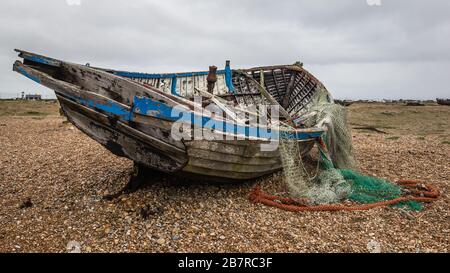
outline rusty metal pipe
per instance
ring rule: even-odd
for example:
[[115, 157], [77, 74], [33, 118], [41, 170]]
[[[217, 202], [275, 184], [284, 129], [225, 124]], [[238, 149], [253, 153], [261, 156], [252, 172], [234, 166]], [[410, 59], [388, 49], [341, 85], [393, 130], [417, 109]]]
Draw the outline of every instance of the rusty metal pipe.
[[209, 68], [209, 72], [207, 78], [207, 91], [212, 94], [215, 86], [215, 84], [217, 81], [217, 67], [215, 66], [210, 66]]

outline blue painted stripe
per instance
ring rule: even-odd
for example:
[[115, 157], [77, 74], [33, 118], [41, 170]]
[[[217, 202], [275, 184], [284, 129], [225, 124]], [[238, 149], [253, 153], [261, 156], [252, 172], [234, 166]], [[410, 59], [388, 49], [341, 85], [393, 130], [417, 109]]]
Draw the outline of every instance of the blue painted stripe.
[[23, 67], [19, 67], [18, 69], [19, 73], [20, 73], [26, 77], [34, 81], [35, 82], [40, 84], [41, 82], [39, 78], [28, 73]]
[[23, 58], [26, 60], [53, 66], [59, 66], [60, 62], [60, 61], [53, 59], [45, 57], [33, 55], [30, 55], [26, 53], [23, 53]]
[[227, 64], [225, 68], [225, 77], [226, 85], [228, 88], [230, 93], [234, 93], [235, 90], [233, 85], [232, 82], [232, 72], [230, 67], [228, 63]]
[[[118, 104], [114, 103], [110, 101], [108, 104], [103, 104], [97, 103], [93, 105], [93, 107], [106, 112], [111, 113], [122, 118], [122, 119], [127, 121], [131, 120], [130, 110], [129, 112], [127, 108], [124, 108]], [[91, 101], [88, 103], [92, 103]]]
[[280, 131], [268, 128], [261, 128], [229, 123], [211, 118], [212, 117], [202, 116], [193, 112], [171, 107], [161, 102], [145, 97], [134, 97], [133, 107], [130, 111], [126, 108], [112, 101], [108, 101], [107, 105], [90, 100], [64, 95], [76, 102], [92, 109], [96, 109], [113, 115], [125, 121], [131, 121], [134, 113], [145, 115], [174, 122], [183, 122], [189, 124], [193, 124], [198, 127], [217, 130], [217, 133], [222, 132], [235, 135], [239, 135], [247, 137], [255, 137], [276, 140], [281, 136], [282, 138], [301, 139], [306, 139], [317, 138], [321, 136], [323, 132], [290, 132]]
[[199, 127], [211, 129], [230, 134], [239, 135], [244, 135], [247, 137], [256, 137], [277, 140], [280, 134], [281, 138], [302, 139], [316, 138], [321, 136], [323, 132], [322, 131], [316, 132], [292, 132], [280, 131], [268, 128], [261, 128], [241, 125], [239, 124], [227, 123], [223, 121], [212, 119], [214, 118], [199, 115], [190, 111], [178, 110], [173, 108], [165, 104], [146, 97], [140, 98], [135, 96], [134, 101], [135, 109], [139, 109], [138, 114], [150, 116], [175, 122], [175, 121], [188, 123]]
[[171, 86], [171, 92], [172, 94], [177, 96], [179, 95], [176, 89], [177, 85], [177, 77], [175, 76], [172, 77]]
[[[205, 71], [199, 72], [180, 73], [160, 74], [151, 74], [134, 72], [116, 71], [111, 72], [115, 75], [128, 78], [132, 78], [153, 79], [171, 78], [176, 77], [186, 77], [201, 76], [208, 75], [208, 72], [203, 72]], [[217, 74], [225, 74], [225, 70], [219, 70], [218, 69]]]
[[124, 107], [119, 104], [114, 102], [115, 101], [110, 100], [105, 104], [103, 104], [96, 102], [92, 100], [86, 100], [82, 98], [73, 96], [66, 94], [64, 94], [64, 96], [80, 104], [92, 109], [96, 109], [113, 115], [118, 117], [123, 120], [127, 121], [131, 121], [132, 119], [132, 112], [134, 108], [132, 108], [130, 112], [126, 107]]

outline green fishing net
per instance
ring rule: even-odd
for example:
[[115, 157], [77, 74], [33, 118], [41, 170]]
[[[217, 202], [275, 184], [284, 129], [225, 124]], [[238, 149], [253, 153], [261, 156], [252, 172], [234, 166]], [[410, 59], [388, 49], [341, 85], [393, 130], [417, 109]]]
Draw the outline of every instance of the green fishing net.
[[[347, 199], [362, 204], [366, 204], [395, 199], [402, 196], [402, 190], [401, 186], [383, 179], [369, 176], [363, 175], [353, 170], [345, 169], [335, 169], [333, 163], [321, 149], [320, 151], [320, 165], [322, 169], [322, 173], [328, 173], [332, 176], [341, 178], [344, 181], [349, 185], [350, 189]], [[393, 205], [396, 207], [407, 207], [412, 210], [419, 211], [423, 209], [422, 203], [414, 201], [408, 201]]]
[[[319, 146], [319, 161], [320, 171], [314, 178], [309, 179], [305, 170], [304, 164], [298, 153], [298, 149], [293, 149], [294, 143], [282, 139], [280, 152], [284, 168], [285, 177], [292, 197], [306, 197], [314, 204], [331, 204], [341, 202], [346, 199], [362, 204], [366, 204], [395, 199], [402, 196], [402, 187], [384, 179], [363, 175], [354, 170], [356, 165], [354, 157], [351, 131], [348, 126], [346, 108], [333, 102], [327, 90], [323, 88], [316, 93], [308, 109], [303, 110], [311, 117], [304, 122], [308, 126], [316, 126], [328, 129], [323, 137], [327, 150], [327, 153]], [[396, 204], [413, 210], [422, 210], [421, 202], [409, 201]]]
[[[390, 182], [383, 179], [362, 175], [354, 171], [350, 170], [340, 170], [340, 171], [346, 181], [351, 181], [352, 185], [352, 193], [349, 198], [352, 201], [365, 204], [377, 202], [387, 200], [391, 200], [402, 196], [402, 188], [396, 184]], [[419, 211], [423, 209], [422, 203], [414, 201], [406, 201], [393, 206], [402, 207], [407, 206], [412, 210]]]

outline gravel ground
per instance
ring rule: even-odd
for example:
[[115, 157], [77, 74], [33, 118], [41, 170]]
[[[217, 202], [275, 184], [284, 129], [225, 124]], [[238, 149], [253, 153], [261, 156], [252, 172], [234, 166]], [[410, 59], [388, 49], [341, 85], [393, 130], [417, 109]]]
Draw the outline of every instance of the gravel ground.
[[[356, 155], [363, 173], [393, 180], [405, 178], [424, 179], [440, 187], [443, 196], [436, 202], [428, 205], [420, 212], [412, 212], [394, 208], [382, 208], [359, 212], [321, 212], [293, 213], [250, 203], [247, 198], [251, 188], [259, 183], [266, 192], [276, 193], [282, 190], [281, 173], [276, 174], [253, 183], [226, 185], [186, 184], [170, 177], [159, 175], [153, 177], [137, 192], [122, 196], [112, 201], [103, 200], [101, 196], [118, 191], [126, 184], [129, 173], [132, 169], [132, 161], [115, 156], [57, 116], [39, 117], [0, 117], [0, 252], [66, 252], [72, 250], [84, 252], [367, 252], [372, 250], [386, 252], [449, 252], [450, 218], [449, 209], [450, 145], [443, 143], [441, 137], [432, 135], [421, 138], [406, 134], [396, 141], [380, 134], [354, 133]], [[143, 218], [140, 212], [144, 209], [148, 211], [148, 217]]]

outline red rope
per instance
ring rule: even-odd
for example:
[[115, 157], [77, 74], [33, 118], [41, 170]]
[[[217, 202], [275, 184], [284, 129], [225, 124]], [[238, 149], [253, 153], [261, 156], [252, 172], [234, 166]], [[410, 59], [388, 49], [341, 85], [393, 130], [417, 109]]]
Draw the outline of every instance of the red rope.
[[402, 186], [407, 195], [395, 199], [377, 202], [368, 204], [356, 205], [329, 204], [325, 205], [316, 205], [308, 206], [308, 199], [301, 199], [285, 198], [267, 194], [262, 191], [259, 187], [255, 187], [251, 192], [249, 196], [250, 201], [254, 203], [260, 203], [269, 206], [274, 207], [288, 211], [298, 212], [303, 211], [350, 211], [367, 210], [379, 207], [393, 205], [407, 201], [412, 201], [428, 203], [431, 202], [436, 201], [440, 194], [438, 189], [432, 185], [413, 180], [401, 180], [397, 183]]

